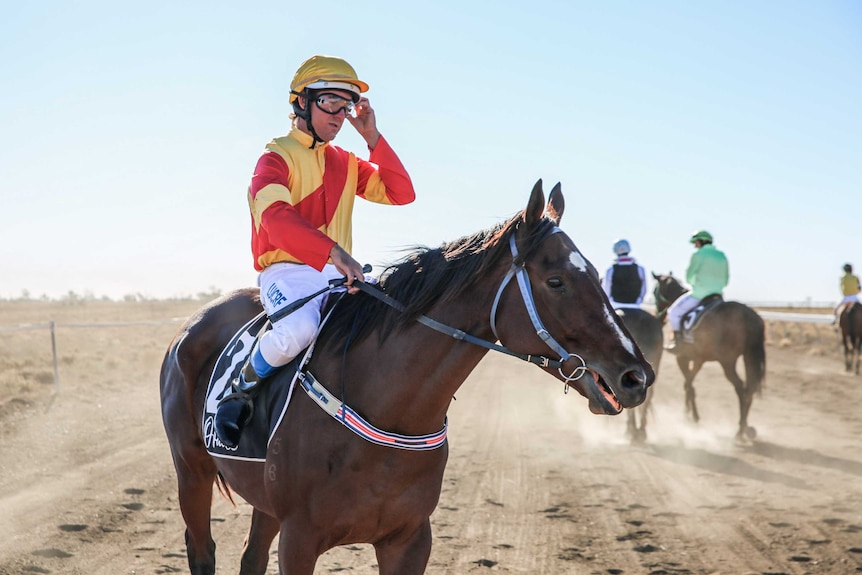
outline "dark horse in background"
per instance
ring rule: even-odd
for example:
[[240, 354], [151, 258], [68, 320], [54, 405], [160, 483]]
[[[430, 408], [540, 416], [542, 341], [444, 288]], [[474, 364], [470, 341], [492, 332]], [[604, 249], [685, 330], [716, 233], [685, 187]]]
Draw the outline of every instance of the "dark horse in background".
[[840, 314], [839, 319], [839, 323], [842, 333], [846, 371], [849, 373], [853, 372], [858, 376], [860, 372], [860, 350], [862, 350], [862, 304], [858, 303], [853, 303], [850, 305], [845, 305]]
[[[617, 315], [621, 318], [645, 357], [652, 366], [657, 376], [663, 351], [663, 323], [661, 319], [641, 308], [618, 308]], [[647, 438], [646, 427], [654, 387], [650, 387], [647, 393], [647, 397], [643, 404], [635, 408], [628, 410], [627, 427], [626, 433], [632, 444], [643, 444]]]
[[[378, 285], [340, 299], [333, 319], [324, 324], [305, 372], [379, 430], [411, 437], [444, 432], [449, 401], [491, 347], [529, 360], [584, 396], [592, 413], [613, 415], [643, 402], [655, 373], [605, 299], [596, 271], [558, 225], [565, 205], [558, 184], [550, 194], [547, 208], [540, 180], [532, 191], [526, 209], [492, 229], [431, 249], [420, 249], [383, 272]], [[432, 545], [430, 517], [439, 500], [448, 451], [446, 441], [434, 450], [412, 451], [374, 444], [360, 437], [298, 389], [268, 444], [265, 461], [251, 461], [209, 455], [201, 431], [205, 391], [217, 356], [238, 329], [262, 311], [256, 288], [225, 295], [191, 317], [170, 344], [161, 369], [162, 416], [178, 478], [179, 504], [185, 521], [188, 562], [193, 575], [215, 573], [215, 547], [209, 524], [214, 482], [224, 494], [237, 493], [255, 508], [241, 559], [241, 575], [265, 574], [271, 542], [278, 535], [279, 572], [290, 575], [312, 575], [319, 555], [336, 546], [363, 543], [374, 545], [380, 575], [418, 575], [424, 573]], [[381, 300], [387, 296], [401, 303], [401, 311]], [[270, 378], [292, 378], [287, 369]], [[458, 328], [452, 333], [440, 333], [439, 326]], [[374, 288], [386, 295], [371, 297]]]
[[[684, 386], [686, 398], [686, 410], [695, 422], [699, 421], [693, 385], [693, 380], [706, 361], [718, 361], [727, 379], [733, 384], [739, 403], [739, 423], [736, 440], [753, 439], [757, 436], [755, 428], [748, 425], [748, 416], [753, 396], [761, 391], [766, 369], [765, 350], [765, 327], [762, 318], [751, 308], [739, 302], [723, 301], [704, 312], [694, 328], [694, 343], [680, 343], [676, 357], [678, 365], [684, 377]], [[687, 291], [673, 275], [653, 275], [657, 282], [654, 292], [658, 314], [663, 318], [668, 307]], [[745, 381], [740, 378], [736, 369], [737, 360], [742, 355], [745, 368]]]

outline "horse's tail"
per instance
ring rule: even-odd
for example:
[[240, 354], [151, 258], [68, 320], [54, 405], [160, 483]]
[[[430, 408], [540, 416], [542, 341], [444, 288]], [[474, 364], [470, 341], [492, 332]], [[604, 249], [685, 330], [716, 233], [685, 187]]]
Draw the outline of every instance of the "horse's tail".
[[232, 491], [221, 471], [218, 471], [216, 476], [215, 483], [220, 494], [224, 497], [235, 507], [237, 506], [232, 496]]
[[745, 349], [743, 355], [746, 374], [746, 386], [752, 393], [760, 393], [764, 385], [766, 370], [765, 337], [765, 330], [764, 323], [760, 317], [755, 314], [755, 321], [749, 324], [746, 334]]

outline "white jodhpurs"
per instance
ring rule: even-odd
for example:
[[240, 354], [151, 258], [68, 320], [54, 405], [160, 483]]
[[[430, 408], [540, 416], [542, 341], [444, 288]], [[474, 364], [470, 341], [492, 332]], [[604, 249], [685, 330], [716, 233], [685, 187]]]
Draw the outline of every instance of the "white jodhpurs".
[[681, 324], [683, 316], [689, 311], [697, 307], [701, 300], [688, 294], [680, 297], [668, 308], [668, 320], [673, 331], [676, 332], [681, 330]]
[[860, 301], [857, 294], [852, 294], [850, 295], [845, 295], [839, 304], [835, 308], [834, 314], [835, 312], [836, 316], [845, 304], [860, 303]]
[[[275, 312], [299, 299], [310, 295], [328, 286], [329, 281], [343, 276], [333, 265], [327, 264], [321, 272], [307, 265], [286, 263], [276, 263], [265, 269], [259, 276], [260, 296], [267, 315], [272, 316]], [[313, 341], [320, 324], [322, 309], [328, 298], [329, 292], [325, 292], [292, 313], [275, 322], [271, 329], [260, 338], [259, 349], [263, 358], [271, 367], [285, 366]], [[338, 288], [334, 291], [343, 291], [345, 288]]]

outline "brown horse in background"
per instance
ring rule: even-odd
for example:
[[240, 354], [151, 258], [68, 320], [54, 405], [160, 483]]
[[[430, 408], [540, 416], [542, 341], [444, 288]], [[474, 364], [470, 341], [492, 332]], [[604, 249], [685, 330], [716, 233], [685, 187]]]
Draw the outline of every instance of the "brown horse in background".
[[[760, 393], [765, 375], [766, 364], [765, 353], [765, 327], [762, 318], [751, 308], [739, 302], [723, 301], [703, 313], [695, 329], [694, 343], [680, 343], [676, 356], [677, 363], [683, 375], [686, 398], [686, 410], [695, 422], [699, 421], [693, 385], [693, 380], [706, 361], [717, 361], [721, 366], [725, 376], [733, 385], [738, 397], [739, 409], [739, 422], [736, 440], [756, 438], [756, 429], [748, 425], [748, 415], [754, 395]], [[658, 314], [664, 319], [667, 308], [687, 291], [673, 275], [653, 275], [657, 282], [654, 292]], [[741, 355], [745, 368], [745, 381], [741, 379], [736, 370], [736, 362]]]
[[[651, 364], [657, 376], [663, 351], [663, 323], [661, 319], [641, 308], [619, 308], [617, 312], [645, 357]], [[652, 385], [648, 390], [646, 400], [640, 406], [628, 410], [627, 427], [627, 434], [632, 444], [643, 444], [647, 439], [646, 427], [651, 400], [655, 389]]]
[[[558, 225], [565, 204], [558, 184], [550, 194], [547, 210], [540, 180], [532, 191], [526, 209], [499, 226], [436, 248], [419, 250], [385, 271], [376, 287], [401, 305], [398, 310], [365, 291], [341, 298], [332, 321], [325, 323], [305, 372], [378, 429], [404, 436], [422, 436], [445, 430], [447, 409], [454, 394], [491, 347], [530, 361], [584, 396], [592, 413], [613, 415], [642, 403], [655, 374], [606, 300], [595, 269]], [[319, 555], [339, 545], [368, 543], [374, 546], [381, 575], [419, 575], [425, 572], [432, 544], [430, 517], [439, 500], [449, 443], [426, 451], [412, 451], [374, 444], [354, 433], [299, 389], [270, 439], [264, 462], [211, 456], [205, 448], [201, 422], [208, 381], [218, 355], [239, 328], [262, 311], [257, 289], [246, 289], [218, 299], [189, 319], [169, 346], [161, 370], [162, 416], [178, 478], [179, 502], [183, 517], [189, 565], [192, 575], [213, 575], [216, 563], [214, 543], [209, 525], [214, 481], [228, 495], [234, 491], [253, 506], [251, 525], [241, 558], [241, 575], [265, 574], [272, 540], [278, 535], [279, 572], [291, 575], [312, 575]], [[453, 326], [452, 333], [440, 333], [439, 326]], [[285, 369], [271, 379], [292, 377]]]
[[854, 303], [850, 305], [845, 305], [840, 314], [839, 319], [839, 323], [842, 333], [842, 341], [844, 349], [845, 366], [848, 373], [854, 372], [856, 375], [860, 375], [860, 350], [862, 350], [862, 304], [858, 303]]

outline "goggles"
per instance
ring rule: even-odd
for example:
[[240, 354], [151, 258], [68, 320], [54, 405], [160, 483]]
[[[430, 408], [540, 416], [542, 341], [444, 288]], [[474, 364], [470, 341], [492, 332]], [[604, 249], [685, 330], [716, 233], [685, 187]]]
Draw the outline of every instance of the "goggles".
[[352, 99], [343, 97], [333, 93], [321, 93], [316, 97], [315, 102], [316, 106], [322, 111], [331, 115], [335, 115], [344, 110], [345, 115], [350, 115], [354, 109], [354, 103]]

